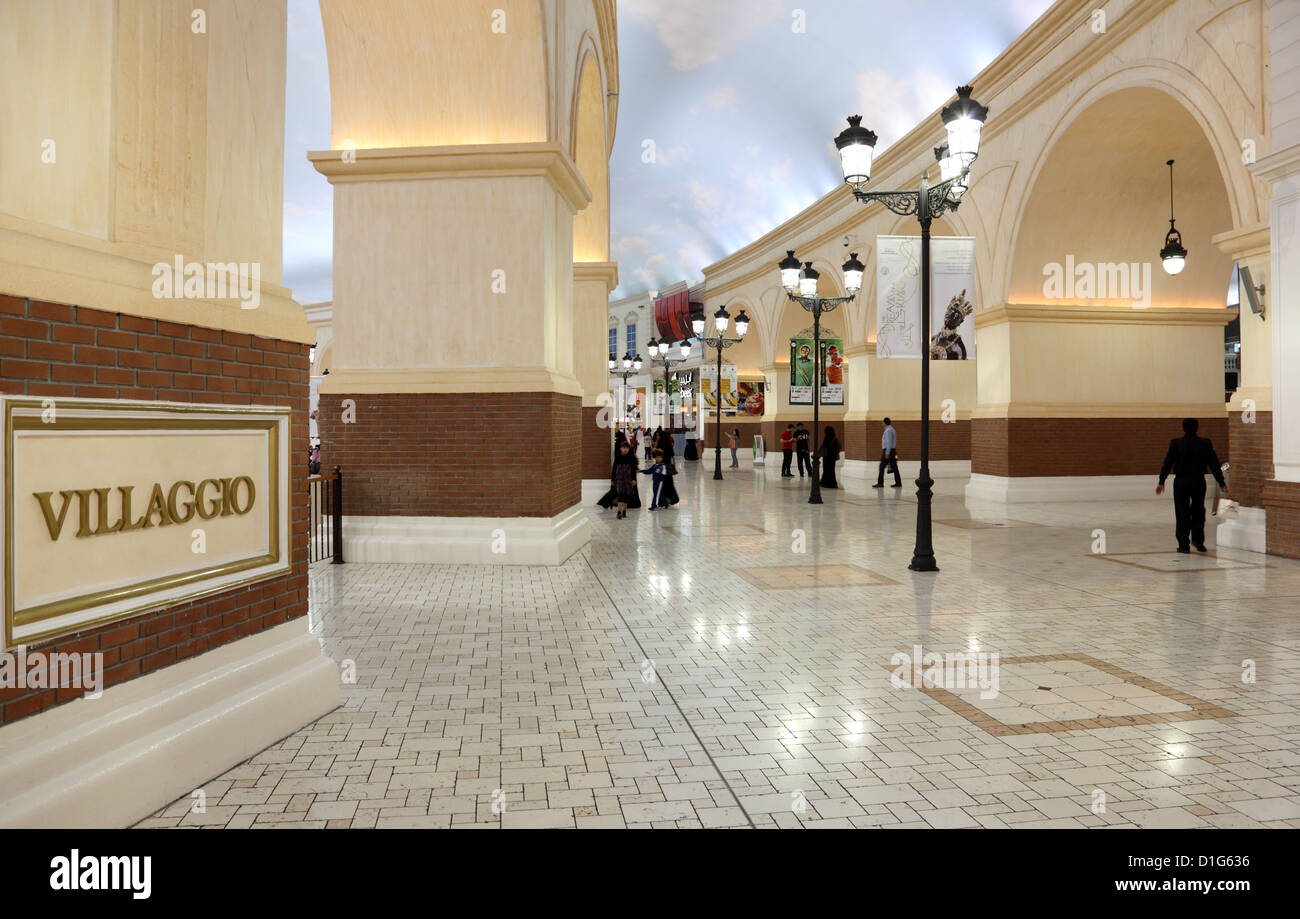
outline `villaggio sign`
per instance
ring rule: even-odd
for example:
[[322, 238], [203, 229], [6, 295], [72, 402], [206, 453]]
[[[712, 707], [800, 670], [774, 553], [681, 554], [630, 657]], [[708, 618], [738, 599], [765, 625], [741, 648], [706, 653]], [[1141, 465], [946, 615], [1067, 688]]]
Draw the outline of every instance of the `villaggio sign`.
[[4, 648], [43, 640], [287, 572], [290, 564], [289, 409], [73, 399], [42, 400], [0, 396], [4, 420], [2, 512], [6, 552], [0, 583], [4, 609]]
[[153, 485], [143, 512], [137, 519], [133, 519], [132, 503], [135, 485], [59, 491], [57, 500], [51, 491], [33, 493], [39, 503], [51, 540], [57, 540], [63, 535], [71, 506], [77, 506], [75, 537], [82, 538], [189, 522], [193, 519], [208, 520], [221, 516], [242, 515], [252, 511], [256, 496], [256, 487], [252, 477], [245, 475], [236, 478], [204, 479], [198, 482], [180, 480], [165, 488], [160, 482]]

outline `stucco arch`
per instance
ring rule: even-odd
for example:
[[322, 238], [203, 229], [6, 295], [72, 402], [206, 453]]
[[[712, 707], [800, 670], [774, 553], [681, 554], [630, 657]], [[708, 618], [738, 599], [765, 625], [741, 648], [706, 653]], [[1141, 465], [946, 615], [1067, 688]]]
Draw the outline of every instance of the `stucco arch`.
[[572, 101], [571, 142], [570, 153], [591, 194], [591, 202], [574, 217], [574, 262], [603, 262], [609, 259], [609, 182], [606, 98], [602, 69], [594, 39], [587, 32], [583, 38], [578, 54], [574, 96]]
[[[1187, 123], [1193, 123], [1215, 170], [1226, 200], [1225, 224], [1212, 230], [1197, 247], [1207, 256], [1211, 255], [1207, 236], [1258, 220], [1259, 202], [1256, 184], [1248, 172], [1224, 152], [1241, 149], [1231, 119], [1213, 92], [1191, 71], [1172, 61], [1153, 60], [1114, 71], [1082, 92], [1069, 104], [1028, 169], [1020, 168], [1007, 191], [1010, 206], [1004, 213], [1014, 213], [1003, 257], [992, 260], [997, 275], [992, 286], [1000, 302], [1016, 302], [1013, 288], [1025, 238], [1026, 216], [1047, 169], [1064, 148], [1063, 142], [1087, 114], [1120, 94], [1140, 89], [1160, 93], [1185, 113]], [[1176, 164], [1176, 181], [1181, 183], [1181, 194], [1176, 186], [1176, 211], [1183, 230], [1183, 215], [1192, 216], [1197, 201], [1188, 193], [1194, 177]], [[1159, 222], [1150, 229], [1155, 243], [1143, 256], [1154, 261], [1167, 226], [1168, 196], [1167, 177], [1152, 169], [1152, 188], [1163, 188], [1165, 211], [1163, 230]], [[1142, 152], [1159, 168], [1167, 157], [1160, 152], [1172, 146], [1174, 141], [1157, 138]], [[1088, 149], [1077, 150], [1079, 156], [1087, 157]], [[1086, 182], [1082, 178], [1078, 184], [1086, 189]], [[1062, 211], [1062, 219], [1068, 219], [1068, 212]]]
[[[1009, 253], [1008, 303], [1066, 302], [1132, 306], [1139, 278], [1145, 305], [1214, 307], [1224, 305], [1230, 261], [1209, 242], [1211, 237], [1233, 226], [1230, 205], [1215, 151], [1191, 113], [1171, 96], [1152, 87], [1131, 87], [1101, 97], [1074, 119], [1047, 156], [1022, 207], [1016, 243]], [[1044, 287], [1045, 270], [1054, 265], [1058, 272], [1072, 273], [1071, 260], [1077, 265], [1137, 265], [1132, 291], [1126, 274], [1120, 290], [1112, 284], [1087, 291], [1048, 294]], [[1165, 157], [1176, 159], [1176, 211], [1184, 244], [1192, 253], [1182, 274], [1171, 278], [1159, 268], [1158, 252], [1168, 229], [1169, 190]]]

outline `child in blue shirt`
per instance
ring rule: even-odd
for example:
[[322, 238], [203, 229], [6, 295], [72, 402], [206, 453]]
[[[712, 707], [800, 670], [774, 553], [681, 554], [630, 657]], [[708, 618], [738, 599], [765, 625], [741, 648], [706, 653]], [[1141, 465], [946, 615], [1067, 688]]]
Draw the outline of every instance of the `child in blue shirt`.
[[667, 469], [662, 451], [656, 450], [653, 454], [654, 463], [649, 467], [639, 471], [643, 474], [652, 474], [652, 495], [649, 509], [653, 511], [658, 508], [668, 506], [668, 501], [664, 489], [664, 484], [667, 478]]

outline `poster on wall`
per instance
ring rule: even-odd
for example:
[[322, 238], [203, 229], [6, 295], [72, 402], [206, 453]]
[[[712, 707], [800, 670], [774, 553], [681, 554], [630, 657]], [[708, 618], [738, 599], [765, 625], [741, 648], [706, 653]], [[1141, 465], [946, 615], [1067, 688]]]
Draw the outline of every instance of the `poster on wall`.
[[762, 381], [754, 382], [743, 381], [738, 383], [737, 411], [724, 414], [736, 414], [748, 416], [763, 416], [765, 404], [765, 385]]
[[[717, 405], [717, 395], [719, 387], [717, 381], [717, 367], [705, 366], [700, 368], [700, 405], [706, 409], [714, 409]], [[721, 388], [723, 413], [734, 412], [737, 405], [737, 389], [738, 371], [736, 365], [723, 365]]]
[[[814, 340], [810, 338], [790, 338], [790, 387], [789, 402], [793, 405], [813, 405], [813, 377], [815, 372], [814, 351]], [[821, 338], [821, 384], [820, 403], [824, 405], [844, 405], [844, 379], [847, 366], [842, 338]]]
[[789, 402], [793, 405], [811, 405], [814, 369], [813, 342], [812, 338], [790, 338], [790, 367]]
[[[974, 237], [931, 237], [931, 338], [926, 348], [931, 360], [975, 359], [974, 302]], [[920, 237], [877, 236], [877, 358], [920, 358], [922, 352], [921, 329]]]
[[838, 338], [821, 339], [821, 383], [820, 404], [825, 405], [844, 405], [844, 378], [846, 365], [843, 340]]

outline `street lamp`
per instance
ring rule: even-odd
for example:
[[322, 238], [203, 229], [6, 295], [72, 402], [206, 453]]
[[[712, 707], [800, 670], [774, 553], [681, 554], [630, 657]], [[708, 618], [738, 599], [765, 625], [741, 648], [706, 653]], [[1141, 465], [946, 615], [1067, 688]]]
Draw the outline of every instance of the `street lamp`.
[[[638, 354], [634, 356], [626, 351], [620, 362], [611, 352], [608, 359], [608, 368], [611, 374], [619, 374], [622, 378], [622, 388], [624, 400], [626, 399], [627, 381], [628, 377], [640, 371], [643, 365], [642, 357]], [[624, 423], [628, 421], [628, 414], [625, 410]]]
[[1181, 234], [1175, 227], [1173, 196], [1173, 168], [1174, 160], [1170, 159], [1167, 163], [1170, 175], [1170, 208], [1171, 212], [1170, 227], [1165, 239], [1165, 244], [1160, 253], [1163, 268], [1171, 276], [1179, 274], [1184, 268], [1187, 254], [1187, 250], [1181, 245]]
[[714, 324], [717, 334], [709, 338], [704, 335], [706, 322], [703, 318], [693, 319], [692, 324], [693, 331], [697, 340], [709, 347], [715, 348], [717, 352], [717, 375], [715, 383], [715, 414], [716, 424], [715, 463], [714, 480], [723, 480], [721, 468], [721, 425], [722, 403], [721, 391], [722, 373], [722, 355], [724, 350], [739, 343], [747, 332], [749, 318], [742, 308], [735, 320], [735, 326], [738, 337], [733, 339], [725, 336], [730, 322], [730, 315], [724, 306], [720, 306], [714, 316]]
[[[679, 357], [669, 357], [670, 344], [666, 339], [658, 341], [652, 338], [648, 345], [652, 365], [657, 364], [664, 368], [664, 393], [666, 403], [668, 396], [668, 385], [669, 371], [673, 365], [686, 361], [690, 358], [691, 348], [689, 341], [684, 340], [679, 343]], [[671, 421], [668, 426], [672, 427]]]
[[940, 182], [932, 186], [923, 172], [920, 190], [869, 192], [864, 189], [869, 180], [876, 135], [860, 126], [861, 116], [850, 116], [848, 126], [836, 139], [846, 183], [851, 186], [854, 197], [863, 204], [878, 203], [900, 216], [915, 215], [920, 223], [922, 236], [921, 276], [922, 286], [921, 465], [917, 486], [918, 509], [915, 549], [909, 568], [916, 571], [938, 571], [932, 544], [931, 505], [933, 481], [928, 473], [931, 295], [930, 236], [932, 220], [950, 210], [956, 210], [970, 182], [970, 170], [977, 157], [982, 128], [989, 110], [973, 99], [970, 85], [957, 88], [957, 99], [940, 111], [948, 141], [934, 150], [941, 174]]
[[[787, 250], [787, 256], [778, 265], [783, 286], [789, 299], [796, 302], [814, 317], [813, 387], [813, 432], [812, 479], [809, 504], [822, 504], [819, 476], [819, 414], [822, 366], [820, 344], [821, 316], [838, 308], [842, 303], [851, 302], [860, 290], [865, 267], [853, 252], [842, 267], [847, 296], [824, 298], [818, 294], [818, 282], [820, 275], [809, 262], [804, 263], [802, 270], [793, 250]], [[860, 162], [853, 168], [861, 168]]]

